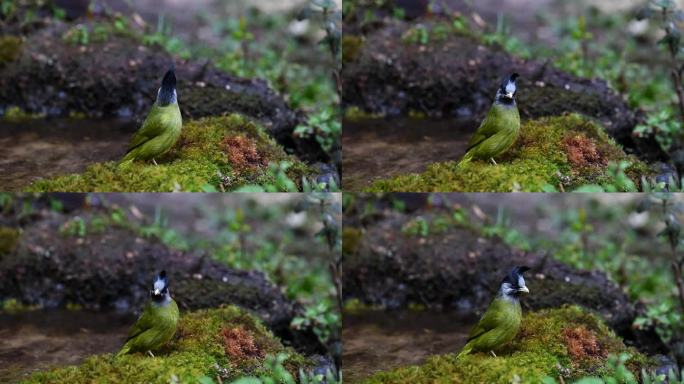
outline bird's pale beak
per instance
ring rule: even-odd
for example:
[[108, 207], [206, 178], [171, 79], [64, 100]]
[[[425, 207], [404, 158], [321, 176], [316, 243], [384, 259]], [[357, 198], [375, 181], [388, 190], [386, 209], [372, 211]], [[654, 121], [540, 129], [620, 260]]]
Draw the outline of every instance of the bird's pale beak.
[[518, 292], [522, 292], [529, 293], [529, 289], [525, 286], [518, 288]]
[[511, 92], [512, 93], [507, 93], [505, 94], [506, 98], [512, 99], [513, 97], [513, 93]]
[[154, 295], [157, 296], [160, 294], [160, 290], [156, 289], [154, 291]]

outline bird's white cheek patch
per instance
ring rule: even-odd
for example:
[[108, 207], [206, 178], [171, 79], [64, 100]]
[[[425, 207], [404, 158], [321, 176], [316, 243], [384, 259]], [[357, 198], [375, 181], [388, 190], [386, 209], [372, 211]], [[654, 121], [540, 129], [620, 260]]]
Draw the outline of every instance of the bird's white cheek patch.
[[164, 283], [161, 281], [156, 281], [154, 284], [154, 290], [157, 291], [162, 291], [164, 287]]
[[506, 85], [506, 92], [509, 93], [515, 93], [516, 89], [515, 85], [514, 85], [510, 83]]

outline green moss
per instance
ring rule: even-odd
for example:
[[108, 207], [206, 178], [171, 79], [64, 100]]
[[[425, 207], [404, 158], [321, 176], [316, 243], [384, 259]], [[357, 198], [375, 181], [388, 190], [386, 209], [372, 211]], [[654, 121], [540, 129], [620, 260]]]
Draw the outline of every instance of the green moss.
[[230, 286], [217, 281], [206, 280], [187, 280], [179, 281], [174, 284], [174, 292], [180, 297], [184, 297], [186, 301], [197, 307], [214, 307], [226, 302], [246, 302], [260, 296], [261, 292], [258, 287], [247, 284], [242, 284], [234, 286]]
[[20, 234], [18, 229], [13, 227], [0, 226], [0, 255], [7, 254], [13, 252], [17, 245], [19, 240]]
[[567, 111], [583, 111], [586, 115], [595, 116], [601, 116], [606, 112], [601, 110], [604, 103], [599, 94], [592, 92], [586, 92], [580, 93], [562, 89], [555, 89], [554, 92], [549, 92], [549, 89], [544, 87], [527, 87], [524, 93], [516, 96], [519, 105], [525, 105], [534, 110], [536, 114], [543, 116], [555, 116]]
[[344, 118], [348, 120], [374, 119], [378, 119], [385, 117], [381, 114], [377, 113], [372, 113], [366, 112], [356, 106], [350, 106], [345, 109]]
[[40, 309], [40, 306], [36, 305], [26, 305], [15, 299], [5, 299], [0, 306], [0, 312], [12, 314]]
[[494, 191], [498, 192], [523, 191], [541, 191], [549, 185], [559, 189], [571, 190], [585, 184], [603, 184], [613, 182], [612, 178], [607, 172], [609, 162], [627, 161], [632, 164], [625, 173], [634, 180], [638, 180], [640, 176], [650, 176], [654, 172], [645, 164], [633, 156], [627, 155], [605, 132], [600, 125], [593, 121], [576, 114], [550, 117], [525, 122], [522, 126], [519, 140], [508, 152], [498, 159], [498, 166], [482, 161], [475, 161], [457, 168], [457, 162], [436, 163], [429, 166], [423, 174], [402, 175], [388, 179], [376, 181], [369, 187], [367, 191], [407, 191], [422, 192], [445, 191]]
[[360, 51], [363, 45], [363, 39], [360, 37], [352, 35], [344, 35], [342, 39], [342, 53], [343, 63], [346, 64], [353, 62], [357, 58]]
[[6, 109], [3, 118], [4, 121], [11, 122], [19, 122], [45, 118], [45, 114], [34, 114], [26, 112], [20, 108], [16, 106], [11, 106]]
[[87, 118], [87, 114], [83, 112], [76, 111], [70, 110], [68, 115], [70, 119], [81, 120], [85, 119]]
[[[264, 372], [263, 364], [265, 355], [285, 352], [291, 356], [284, 366], [294, 374], [301, 368], [305, 370], [312, 365], [308, 360], [290, 349], [285, 347], [253, 316], [233, 306], [215, 309], [203, 310], [186, 314], [181, 317], [175, 338], [153, 357], [142, 354], [133, 354], [114, 359], [112, 354], [99, 355], [90, 358], [78, 366], [71, 366], [35, 374], [23, 382], [26, 383], [138, 383], [196, 382], [197, 378], [205, 375], [213, 378], [220, 377], [226, 383], [238, 377]], [[231, 348], [229, 344], [239, 338], [245, 343], [251, 342], [254, 347], [250, 356], [238, 356], [232, 353], [239, 352], [241, 348]], [[230, 341], [226, 341], [225, 331], [239, 329], [238, 332], [227, 332], [235, 337]]]
[[352, 314], [365, 311], [382, 311], [386, 309], [381, 305], [373, 305], [364, 303], [357, 298], [353, 298], [344, 301], [343, 306], [343, 310], [344, 310], [343, 314]]
[[418, 119], [418, 120], [427, 118], [427, 116], [425, 112], [411, 109], [411, 110], [408, 111], [408, 117], [412, 119]]
[[526, 314], [521, 329], [515, 339], [499, 351], [496, 358], [480, 352], [457, 359], [457, 353], [432, 357], [423, 365], [400, 368], [394, 371], [379, 373], [363, 382], [367, 384], [386, 383], [410, 383], [414, 384], [427, 383], [539, 383], [545, 375], [557, 378], [561, 376], [567, 380], [573, 380], [583, 376], [607, 374], [606, 361], [608, 355], [626, 352], [633, 356], [627, 366], [631, 370], [636, 373], [642, 368], [648, 368], [652, 363], [649, 359], [634, 349], [628, 347], [597, 317], [573, 305]]
[[5, 63], [11, 62], [17, 60], [21, 54], [23, 42], [22, 42], [21, 38], [15, 36], [9, 35], [0, 36], [0, 66]]
[[432, 23], [423, 23], [414, 25], [405, 31], [400, 40], [407, 44], [418, 44], [425, 45], [439, 43], [446, 41], [453, 35], [464, 36], [477, 36], [470, 28], [468, 20], [463, 17], [456, 17], [452, 23], [440, 21]]
[[[180, 140], [173, 149], [161, 158], [157, 159], [158, 165], [145, 162], [137, 162], [120, 165], [116, 162], [96, 163], [88, 167], [83, 173], [60, 176], [55, 178], [38, 181], [29, 186], [27, 190], [43, 192], [53, 191], [74, 192], [97, 191], [151, 191], [155, 192], [178, 191], [201, 191], [207, 189], [232, 190], [246, 184], [267, 184], [275, 182], [274, 177], [267, 172], [269, 162], [289, 161], [294, 165], [288, 169], [288, 176], [294, 180], [300, 180], [303, 176], [312, 174], [310, 167], [290, 156], [257, 124], [241, 115], [234, 114], [229, 116], [207, 118], [185, 122]], [[236, 148], [228, 144], [235, 142], [244, 143], [250, 148], [237, 148], [237, 155], [233, 152]], [[247, 151], [249, 156], [243, 156], [242, 150]], [[232, 140], [239, 136], [241, 140]]]

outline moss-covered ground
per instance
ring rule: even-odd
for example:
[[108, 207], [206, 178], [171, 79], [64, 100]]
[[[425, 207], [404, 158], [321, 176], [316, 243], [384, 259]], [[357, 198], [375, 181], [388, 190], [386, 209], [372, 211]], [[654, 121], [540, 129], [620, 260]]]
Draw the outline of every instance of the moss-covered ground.
[[397, 191], [432, 192], [445, 191], [462, 191], [467, 192], [492, 191], [496, 192], [527, 191], [534, 192], [554, 188], [560, 190], [571, 190], [586, 184], [609, 184], [614, 182], [614, 177], [608, 172], [609, 164], [626, 161], [631, 164], [626, 170], [626, 174], [633, 180], [638, 180], [642, 176], [648, 176], [653, 173], [648, 166], [633, 156], [627, 154], [608, 136], [600, 125], [593, 121], [576, 114], [528, 120], [522, 124], [519, 140], [509, 151], [497, 159], [498, 165], [483, 161], [475, 161], [459, 166], [455, 161], [431, 164], [424, 173], [403, 175], [374, 182], [367, 190], [374, 192]]
[[174, 147], [162, 157], [156, 160], [158, 165], [148, 162], [138, 162], [120, 165], [116, 162], [95, 163], [79, 174], [72, 174], [38, 181], [30, 185], [27, 190], [40, 192], [53, 191], [72, 192], [97, 191], [118, 192], [122, 191], [153, 192], [220, 190], [233, 190], [247, 184], [275, 184], [275, 176], [268, 172], [268, 164], [286, 161], [291, 164], [286, 173], [293, 180], [298, 181], [312, 173], [311, 168], [284, 151], [268, 134], [260, 125], [238, 114], [226, 116], [206, 118], [185, 122], [181, 137]]
[[29, 113], [16, 106], [10, 106], [4, 111], [4, 115], [1, 117], [2, 121], [15, 123], [18, 122], [28, 121], [45, 118], [45, 115], [40, 113]]
[[457, 353], [432, 357], [423, 365], [400, 368], [393, 371], [380, 373], [364, 381], [365, 384], [391, 383], [395, 384], [446, 383], [538, 383], [546, 376], [570, 380], [589, 375], [602, 376], [610, 373], [606, 360], [610, 354], [629, 353], [632, 357], [626, 366], [636, 374], [641, 368], [647, 368], [651, 363], [649, 359], [632, 348], [626, 347], [620, 339], [597, 317], [575, 306], [567, 306], [562, 308], [544, 310], [526, 314], [519, 332], [514, 340], [497, 351], [497, 357], [481, 353], [468, 355], [457, 359]]
[[293, 374], [310, 366], [309, 361], [289, 348], [284, 347], [256, 318], [233, 306], [221, 307], [223, 308], [203, 310], [181, 315], [176, 336], [152, 357], [144, 354], [134, 354], [116, 358], [111, 354], [100, 355], [89, 358], [82, 365], [60, 368], [35, 374], [23, 383], [178, 383], [197, 382], [198, 378], [205, 376], [221, 382], [227, 382], [241, 376], [265, 373], [263, 365], [265, 356], [283, 352], [291, 356], [284, 365]]

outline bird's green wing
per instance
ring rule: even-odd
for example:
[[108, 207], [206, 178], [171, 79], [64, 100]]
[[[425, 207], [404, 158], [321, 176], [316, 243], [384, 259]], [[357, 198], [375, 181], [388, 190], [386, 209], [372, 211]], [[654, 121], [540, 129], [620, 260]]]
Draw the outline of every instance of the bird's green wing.
[[129, 152], [135, 148], [156, 137], [164, 133], [164, 126], [162, 119], [163, 114], [158, 111], [159, 107], [155, 104], [148, 114], [141, 128], [136, 132], [132, 138], [128, 148]]
[[494, 299], [489, 306], [487, 310], [478, 323], [474, 326], [469, 335], [468, 342], [477, 338], [487, 332], [497, 327], [499, 323], [497, 318], [503, 309], [500, 306], [499, 300]]
[[155, 320], [151, 310], [150, 310], [149, 306], [147, 306], [129, 332], [126, 342], [134, 338], [154, 326]]
[[490, 110], [478, 129], [476, 131], [471, 138], [466, 152], [473, 148], [485, 140], [494, 135], [499, 131], [495, 123], [496, 119], [493, 115], [493, 112], [490, 108]]

